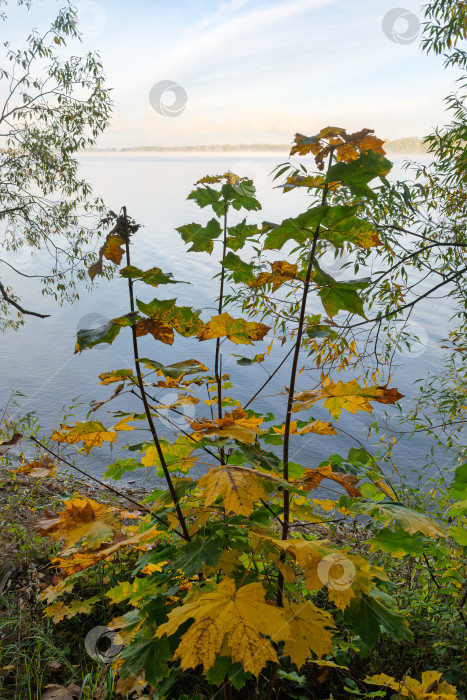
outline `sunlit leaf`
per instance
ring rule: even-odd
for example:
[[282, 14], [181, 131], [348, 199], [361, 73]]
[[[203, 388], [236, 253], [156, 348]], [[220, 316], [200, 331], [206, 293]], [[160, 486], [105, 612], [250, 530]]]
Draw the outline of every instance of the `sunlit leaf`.
[[215, 338], [226, 337], [233, 342], [237, 344], [250, 344], [255, 341], [262, 340], [270, 329], [270, 326], [260, 323], [246, 321], [241, 318], [237, 320], [225, 312], [217, 316], [215, 316], [198, 331], [198, 337], [201, 341]]
[[65, 508], [57, 517], [45, 518], [38, 521], [34, 528], [39, 535], [48, 537], [54, 541], [63, 539], [67, 548], [72, 546], [85, 537], [88, 547], [92, 548], [113, 537], [114, 533], [120, 531], [120, 524], [109, 511], [106, 504], [100, 504], [86, 497], [75, 497], [64, 502]]
[[255, 288], [267, 285], [272, 285], [272, 292], [276, 291], [280, 286], [287, 282], [297, 280], [297, 265], [289, 263], [286, 261], [277, 261], [270, 263], [272, 272], [261, 272], [254, 280], [250, 282], [250, 286]]
[[387, 385], [381, 386], [360, 386], [357, 380], [355, 379], [345, 383], [341, 381], [337, 383], [331, 382], [316, 391], [314, 399], [311, 392], [309, 391], [308, 406], [311, 406], [319, 400], [324, 399], [324, 405], [330, 412], [334, 419], [338, 419], [343, 409], [355, 414], [358, 410], [366, 412], [372, 412], [370, 401], [374, 401], [385, 404], [393, 404], [404, 397], [395, 388], [391, 389], [387, 389]]
[[307, 490], [313, 490], [317, 488], [325, 478], [340, 484], [347, 492], [351, 497], [359, 497], [362, 495], [356, 485], [358, 482], [358, 478], [352, 474], [346, 474], [333, 470], [331, 464], [330, 464], [314, 469], [309, 469], [304, 472], [301, 482], [301, 487]]
[[[174, 442], [170, 442], [164, 438], [160, 438], [160, 442], [165, 462], [169, 471], [188, 473], [191, 468], [195, 463], [197, 458], [191, 454], [198, 448], [197, 443], [188, 437], [180, 434]], [[158, 476], [163, 476], [164, 474], [158, 452], [154, 444], [147, 447], [145, 456], [141, 458], [141, 464], [145, 467], [157, 466], [157, 472]]]
[[262, 417], [258, 418], [254, 416], [250, 417], [241, 407], [237, 407], [231, 413], [226, 412], [222, 418], [204, 419], [192, 421], [191, 426], [194, 432], [193, 437], [198, 440], [204, 437], [220, 437], [234, 439], [247, 444], [254, 444], [257, 434], [262, 434], [266, 431], [260, 427], [263, 421]]
[[175, 303], [177, 299], [163, 300], [155, 299], [148, 303], [145, 303], [139, 300], [136, 301], [138, 307], [141, 312], [149, 317], [139, 321], [136, 325], [136, 332], [137, 336], [142, 336], [150, 333], [155, 339], [167, 344], [172, 345], [174, 340], [174, 330], [184, 337], [189, 337], [195, 335], [204, 328], [204, 324], [196, 313], [189, 306], [177, 307]]
[[180, 659], [182, 669], [195, 668], [201, 664], [205, 671], [211, 668], [224, 649], [227, 649], [232, 661], [241, 663], [244, 669], [257, 676], [268, 661], [277, 662], [277, 655], [272, 645], [265, 637], [274, 635], [283, 639], [291, 639], [291, 633], [282, 609], [265, 600], [265, 591], [260, 582], [245, 585], [236, 590], [234, 581], [225, 577], [217, 586], [210, 590], [202, 589], [194, 591], [184, 604], [170, 612], [168, 621], [158, 627], [156, 635], [160, 637], [165, 634], [169, 636], [175, 634], [180, 626], [190, 619], [195, 620], [183, 635], [174, 655], [174, 660]]
[[268, 500], [270, 492], [283, 485], [282, 481], [271, 475], [248, 468], [227, 465], [215, 468], [210, 468], [208, 472], [198, 480], [198, 486], [203, 489], [204, 497], [206, 506], [213, 504], [218, 496], [222, 497], [223, 504], [227, 513], [232, 512], [248, 516], [252, 511], [255, 503], [262, 500]]

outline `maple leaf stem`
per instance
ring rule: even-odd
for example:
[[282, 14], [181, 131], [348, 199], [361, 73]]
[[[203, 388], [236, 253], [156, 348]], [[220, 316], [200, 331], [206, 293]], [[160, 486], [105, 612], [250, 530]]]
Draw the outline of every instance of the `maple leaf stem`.
[[[222, 385], [220, 369], [220, 338], [216, 338], [215, 366], [215, 377], [217, 385], [217, 398], [218, 418], [222, 419], [223, 415], [222, 406]], [[223, 243], [222, 260], [224, 260], [226, 256], [227, 241], [227, 219], [228, 205], [227, 201], [224, 201], [224, 210]], [[224, 266], [221, 266], [220, 286], [218, 308], [218, 315], [222, 315], [224, 291], [225, 271]], [[225, 455], [224, 448], [220, 447], [220, 455], [222, 464], [225, 464]]]
[[[139, 360], [139, 355], [137, 338], [135, 325], [131, 325], [134, 360], [141, 397], [143, 402], [147, 420], [164, 474], [175, 508], [183, 534], [183, 538], [187, 541], [191, 540], [188, 530], [185, 518], [181, 509], [172, 479], [166, 463], [155, 426], [145, 390]], [[129, 228], [126, 208], [124, 205], [123, 210], [123, 216], [125, 232], [126, 262], [127, 266], [130, 266]], [[128, 283], [131, 313], [135, 313], [135, 307], [133, 289], [133, 280], [129, 276]]]
[[[308, 263], [301, 304], [299, 321], [294, 349], [287, 404], [286, 418], [284, 429], [283, 460], [283, 476], [284, 480], [289, 481], [289, 449], [291, 421], [297, 371], [304, 325], [307, 299], [318, 240], [320, 232], [321, 225], [319, 222], [314, 232]], [[290, 517], [290, 493], [288, 489], [284, 489], [283, 496], [282, 540], [286, 540], [288, 536]], [[277, 602], [278, 606], [283, 607], [283, 594], [284, 578], [281, 572], [279, 572], [278, 581]], [[321, 202], [321, 206], [325, 206], [328, 190], [327, 183], [324, 187]], [[334, 149], [331, 146], [329, 155], [328, 170], [330, 169]]]
[[246, 566], [245, 572], [241, 580], [237, 590], [239, 590], [242, 586], [250, 568], [254, 560], [254, 558], [259, 547], [264, 538], [260, 538], [255, 548], [255, 549], [251, 555], [250, 560], [247, 567]]
[[252, 397], [244, 406], [244, 410], [251, 404], [267, 385], [283, 365], [289, 357], [294, 350], [294, 345], [292, 347], [269, 377]]

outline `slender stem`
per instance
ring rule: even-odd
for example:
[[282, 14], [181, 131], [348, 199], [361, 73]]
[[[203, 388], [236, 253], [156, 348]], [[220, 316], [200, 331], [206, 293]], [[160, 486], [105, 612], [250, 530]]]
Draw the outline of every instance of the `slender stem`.
[[263, 539], [264, 538], [260, 538], [256, 546], [256, 547], [251, 556], [248, 565], [245, 570], [244, 574], [241, 580], [237, 590], [241, 588], [250, 568], [252, 564], [257, 551]]
[[[135, 325], [131, 325], [132, 335], [134, 360], [138, 381], [138, 383], [148, 423], [155, 445], [168, 487], [170, 492], [185, 540], [189, 541], [191, 540], [183, 513], [181, 509], [172, 479], [166, 463], [154, 423], [144, 386], [139, 360], [139, 355], [137, 338]], [[130, 263], [129, 231], [126, 207], [123, 207], [123, 215], [125, 231], [126, 255], [126, 261], [128, 267]], [[133, 280], [129, 276], [128, 281], [131, 313], [135, 313], [135, 309], [133, 289]]]
[[[94, 481], [102, 487], [112, 492], [131, 503], [139, 509], [149, 514], [165, 526], [168, 524], [161, 518], [152, 512], [152, 510], [143, 505], [123, 492], [116, 489], [86, 472], [62, 457], [43, 444], [32, 435], [26, 438], [32, 440], [43, 449], [55, 458], [81, 474], [90, 480]], [[181, 536], [183, 535], [179, 531], [175, 530], [173, 531]]]
[[[295, 388], [295, 383], [298, 366], [306, 309], [306, 305], [310, 282], [320, 230], [320, 224], [318, 224], [314, 233], [309, 258], [302, 299], [297, 335], [294, 350], [291, 372], [284, 432], [283, 459], [283, 479], [289, 481], [289, 453], [290, 429]], [[290, 519], [290, 492], [286, 488], [283, 493], [283, 507], [282, 540], [286, 540], [288, 536]], [[278, 584], [277, 602], [279, 606], [283, 606], [283, 591], [284, 579], [282, 573], [279, 573]], [[327, 198], [328, 186], [324, 185], [321, 205], [324, 206]], [[331, 165], [333, 149], [331, 149], [328, 168]]]
[[255, 399], [262, 391], [272, 379], [282, 366], [288, 358], [295, 348], [292, 345], [292, 347], [283, 359], [269, 377], [252, 397], [245, 405], [244, 408], [247, 408]]
[[[222, 384], [220, 366], [220, 338], [216, 338], [215, 366], [215, 377], [217, 384], [217, 398], [218, 418], [222, 419], [223, 415], [222, 406]], [[224, 203], [224, 217], [223, 240], [222, 260], [226, 257], [227, 220], [228, 204], [226, 200]], [[220, 287], [218, 309], [218, 315], [221, 315], [223, 306], [224, 287], [225, 275], [225, 268], [222, 266], [220, 282]], [[220, 453], [222, 461], [222, 464], [225, 464], [225, 456], [224, 449], [220, 447]]]

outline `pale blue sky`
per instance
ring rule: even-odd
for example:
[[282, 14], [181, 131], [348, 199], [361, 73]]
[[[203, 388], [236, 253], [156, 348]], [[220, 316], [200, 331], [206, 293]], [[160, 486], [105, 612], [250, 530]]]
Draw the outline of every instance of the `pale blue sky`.
[[[443, 99], [453, 87], [456, 73], [442, 69], [442, 58], [421, 54], [418, 39], [406, 45], [391, 42], [382, 31], [382, 18], [398, 3], [391, 0], [195, 0], [82, 0], [76, 3], [81, 16], [84, 48], [100, 52], [116, 104], [111, 126], [101, 140], [102, 147], [268, 142], [289, 143], [297, 130], [309, 134], [330, 123], [353, 130], [365, 127], [374, 128], [379, 136], [393, 138], [429, 133], [433, 126], [445, 122]], [[186, 90], [187, 106], [178, 117], [168, 117], [157, 113], [148, 102], [152, 86], [162, 80], [173, 80]], [[33, 11], [16, 10], [8, 32], [12, 42], [32, 26], [43, 27], [60, 1], [37, 2]], [[400, 0], [403, 8], [423, 19], [420, 1]], [[397, 29], [405, 30], [403, 20]]]

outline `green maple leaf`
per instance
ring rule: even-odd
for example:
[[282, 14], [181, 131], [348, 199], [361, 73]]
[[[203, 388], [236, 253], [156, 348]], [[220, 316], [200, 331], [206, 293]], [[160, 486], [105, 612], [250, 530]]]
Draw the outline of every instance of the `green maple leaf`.
[[223, 267], [231, 271], [235, 283], [243, 282], [246, 283], [254, 280], [254, 266], [241, 260], [241, 258], [230, 250], [226, 257], [221, 262]]
[[374, 200], [378, 197], [368, 185], [368, 183], [377, 177], [384, 177], [388, 174], [392, 167], [392, 163], [382, 155], [369, 150], [361, 153], [358, 159], [354, 160], [349, 163], [341, 162], [335, 164], [330, 167], [326, 175], [326, 182], [339, 182], [348, 186], [352, 194], [358, 197], [368, 197]]
[[213, 242], [222, 234], [222, 229], [218, 220], [213, 218], [204, 227], [196, 223], [187, 224], [177, 228], [176, 229], [181, 235], [185, 243], [192, 243], [191, 247], [187, 250], [195, 252], [206, 252], [211, 253], [213, 249]]

